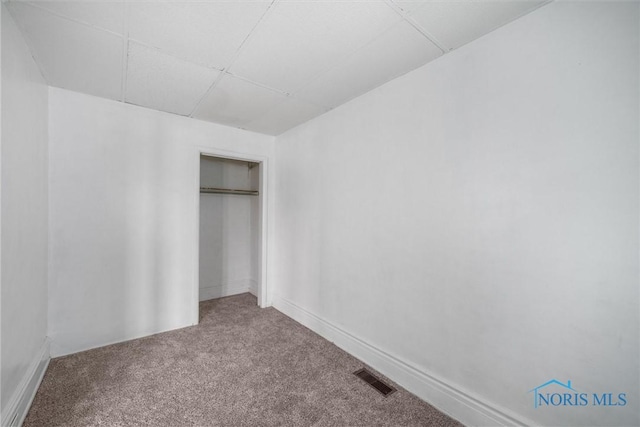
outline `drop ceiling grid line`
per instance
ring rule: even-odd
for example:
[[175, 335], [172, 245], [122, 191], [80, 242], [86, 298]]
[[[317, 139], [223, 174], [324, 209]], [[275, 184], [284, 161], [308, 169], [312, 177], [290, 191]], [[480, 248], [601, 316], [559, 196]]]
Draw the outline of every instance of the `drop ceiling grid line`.
[[[402, 18], [391, 23], [382, 29], [365, 43], [352, 51], [351, 51], [343, 56], [331, 66], [327, 69], [315, 75], [304, 84], [292, 91], [290, 95], [296, 99], [330, 110], [334, 107], [319, 104], [297, 96], [297, 94], [303, 91], [325, 75], [344, 64], [351, 57], [362, 50], [404, 20], [406, 21], [405, 16], [400, 11], [396, 10], [395, 5], [391, 5], [389, 0], [384, 0], [384, 3], [397, 13]], [[433, 43], [440, 49], [442, 50], [439, 43]], [[423, 32], [417, 29], [423, 36]]]
[[[387, 27], [383, 28], [365, 43], [346, 54], [336, 61], [327, 69], [315, 75], [304, 84], [292, 91], [291, 96], [293, 96], [302, 91], [331, 71], [347, 62], [350, 57], [360, 51], [387, 32], [400, 23], [402, 19], [390, 23]], [[332, 109], [331, 107], [325, 106], [321, 106], [324, 108]], [[303, 100], [307, 103], [311, 101]], [[310, 103], [320, 106], [316, 103]], [[296, 98], [302, 100], [304, 99]]]
[[[142, 108], [148, 110], [152, 110], [165, 114], [175, 115], [183, 117], [191, 117], [187, 115], [177, 112], [170, 112], [165, 110], [161, 110], [157, 108], [151, 107], [145, 105], [130, 101], [126, 101], [123, 103], [130, 105], [131, 105]], [[118, 102], [120, 101], [115, 101]]]
[[254, 85], [268, 90], [287, 97], [292, 95], [290, 93], [285, 91], [268, 86], [264, 84], [239, 75], [234, 74], [228, 71], [224, 72], [230, 76], [237, 79], [241, 80]]
[[[313, 84], [327, 74], [343, 65], [347, 60], [347, 59], [361, 51], [381, 37], [402, 21], [399, 21], [392, 24], [386, 29], [352, 52], [344, 56], [341, 61], [337, 61], [330, 67], [321, 73], [315, 76], [305, 84], [299, 87], [294, 93], [296, 95], [296, 99], [316, 105], [331, 110], [336, 107], [332, 107], [325, 105], [320, 105], [311, 101], [304, 97], [300, 97], [298, 94]], [[355, 95], [356, 98], [361, 95]]]
[[30, 2], [15, 2], [17, 3], [26, 4], [31, 7], [39, 9], [59, 18], [68, 21], [96, 30], [120, 37], [122, 37], [122, 34], [86, 22], [73, 18], [52, 10], [43, 6], [39, 4], [35, 4]]
[[[125, 8], [123, 20], [127, 22], [123, 26], [124, 35], [83, 21], [65, 15], [47, 8], [38, 4], [34, 4], [30, 2], [14, 1], [18, 3], [25, 4], [44, 11], [59, 18], [90, 28], [111, 34], [121, 38], [127, 39], [126, 44], [127, 49], [131, 41], [147, 48], [155, 50], [164, 54], [191, 64], [219, 71], [223, 71], [221, 69], [192, 61], [181, 56], [169, 53], [162, 49], [148, 43], [137, 40], [134, 38], [129, 38], [130, 10], [131, 2], [125, 1], [121, 2]], [[208, 3], [205, 1], [192, 1], [186, 3]], [[168, 0], [166, 1], [161, 1], [159, 2], [173, 3], [173, 0]]]
[[122, 103], [126, 101], [127, 84], [128, 74], [129, 43], [129, 31], [130, 21], [129, 17], [130, 7], [129, 3], [123, 3], [123, 43], [122, 66], [122, 76], [121, 99]]
[[[299, 100], [330, 110], [336, 108], [330, 106], [318, 104], [298, 95], [298, 94], [314, 84], [318, 80], [327, 74], [343, 65], [349, 58], [356, 54], [375, 42], [381, 37], [392, 30], [396, 26], [407, 20], [403, 19], [391, 24], [364, 44], [358, 48], [346, 55], [325, 71], [315, 76], [304, 85], [297, 89], [292, 96]], [[351, 100], [363, 94], [358, 94], [348, 99]], [[433, 43], [438, 49], [442, 50], [439, 45]], [[416, 29], [421, 35], [425, 34]], [[409, 70], [402, 74], [404, 74], [413, 70]], [[349, 102], [347, 100], [343, 103]]]
[[248, 33], [247, 35], [241, 43], [232, 57], [212, 84], [198, 101], [188, 117], [192, 117], [198, 110], [204, 101], [220, 82], [224, 76], [228, 74], [227, 72], [237, 59], [239, 56], [243, 48], [252, 37], [256, 30], [273, 9], [275, 4], [280, 0], [272, 0], [271, 2], [265, 11]]
[[413, 18], [398, 5], [392, 0], [384, 0], [386, 4], [402, 17], [405, 21], [411, 25], [426, 38], [435, 45], [445, 54], [452, 49], [447, 48], [435, 37], [413, 20]]
[[305, 99], [299, 97], [294, 94], [280, 90], [252, 80], [248, 78], [237, 75], [230, 72], [224, 72], [228, 75], [232, 77], [262, 88], [281, 95], [285, 97], [293, 99], [307, 103], [318, 107], [327, 110], [331, 109], [331, 107], [312, 101]]
[[[48, 76], [42, 63], [37, 54], [33, 43], [31, 39], [28, 35], [22, 24], [16, 17], [11, 7], [5, 8], [8, 10], [11, 17], [14, 22], [19, 29], [29, 49], [31, 55], [33, 59], [36, 64], [39, 71], [47, 86], [53, 86], [51, 83], [52, 81], [50, 77]], [[7, 3], [7, 6], [10, 6], [10, 3]]]
[[204, 65], [200, 63], [196, 63], [192, 61], [181, 56], [176, 55], [168, 52], [162, 49], [144, 42], [142, 42], [134, 38], [128, 37], [128, 46], [132, 43], [136, 44], [145, 48], [149, 50], [152, 50], [164, 56], [167, 56], [172, 58], [194, 66], [222, 72], [222, 70], [218, 68]]
[[222, 69], [195, 62], [182, 56], [177, 55], [173, 53], [168, 52], [162, 48], [157, 47], [153, 45], [139, 40], [135, 38], [128, 37], [128, 44], [133, 43], [157, 52], [161, 54], [195, 66], [209, 69], [221, 72]]

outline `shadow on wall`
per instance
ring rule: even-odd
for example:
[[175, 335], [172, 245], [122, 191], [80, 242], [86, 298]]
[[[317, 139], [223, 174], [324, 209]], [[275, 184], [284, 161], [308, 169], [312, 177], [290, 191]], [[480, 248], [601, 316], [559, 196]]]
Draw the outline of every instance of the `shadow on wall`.
[[[159, 330], [172, 329], [184, 315], [179, 308], [189, 304], [181, 288], [191, 287], [192, 275], [190, 270], [185, 271], [189, 248], [184, 247], [182, 235], [193, 233], [180, 208], [192, 204], [191, 193], [184, 193], [184, 183], [176, 178], [177, 146], [160, 144], [150, 150], [146, 146], [133, 144], [119, 147], [127, 152], [107, 159], [121, 161], [124, 165], [110, 165], [106, 170], [118, 172], [108, 178], [110, 189], [123, 192], [122, 202], [124, 206], [114, 203], [107, 204], [118, 210], [111, 215], [118, 217], [122, 225], [111, 231], [118, 233], [125, 232], [123, 251], [116, 254], [122, 261], [122, 268], [114, 270], [126, 275], [121, 279], [129, 286], [117, 289], [126, 295], [110, 295], [111, 311], [123, 319], [123, 336], [147, 335]], [[138, 134], [140, 140], [158, 140], [172, 131], [162, 123], [152, 127], [132, 127], [122, 131], [132, 134]], [[112, 180], [119, 180], [117, 187], [112, 185]], [[182, 304], [176, 304], [176, 299], [182, 299]]]

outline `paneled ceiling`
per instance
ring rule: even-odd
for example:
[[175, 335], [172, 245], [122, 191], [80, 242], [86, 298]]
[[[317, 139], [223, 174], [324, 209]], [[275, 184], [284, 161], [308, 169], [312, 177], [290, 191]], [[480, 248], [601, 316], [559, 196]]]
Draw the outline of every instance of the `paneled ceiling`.
[[342, 0], [168, 1], [49, 1], [9, 1], [7, 5], [28, 43], [44, 77], [50, 85], [163, 111], [272, 135], [279, 134], [445, 54], [545, 4], [549, 0], [430, 0], [414, 1], [392, 0]]

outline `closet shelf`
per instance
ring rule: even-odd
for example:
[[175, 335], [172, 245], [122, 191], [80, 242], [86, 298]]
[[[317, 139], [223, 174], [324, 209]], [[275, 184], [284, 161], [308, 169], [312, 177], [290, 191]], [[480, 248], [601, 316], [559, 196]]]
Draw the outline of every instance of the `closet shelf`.
[[259, 191], [249, 190], [229, 189], [209, 187], [200, 187], [200, 193], [209, 194], [224, 194], [247, 195], [253, 195], [251, 196], [259, 195]]

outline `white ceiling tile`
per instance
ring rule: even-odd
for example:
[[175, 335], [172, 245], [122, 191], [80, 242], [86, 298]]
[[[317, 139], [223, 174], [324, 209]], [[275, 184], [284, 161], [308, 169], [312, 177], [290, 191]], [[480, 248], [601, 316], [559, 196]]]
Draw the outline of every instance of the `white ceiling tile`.
[[237, 50], [270, 5], [268, 1], [251, 1], [235, 2], [223, 1], [221, 2], [204, 2], [134, 3], [130, 5], [129, 20], [129, 32], [130, 38], [161, 49], [173, 55], [205, 66], [222, 69], [228, 65]]
[[244, 126], [245, 129], [271, 135], [278, 135], [294, 127], [322, 114], [326, 111], [324, 108], [292, 98], [286, 98], [282, 103], [265, 113], [264, 115]]
[[213, 83], [219, 74], [216, 70], [192, 64], [165, 54], [155, 49], [145, 47], [130, 41], [127, 74], [127, 81], [126, 102], [177, 114], [189, 115], [202, 97]]
[[346, 55], [361, 47], [389, 26], [400, 20], [400, 16], [390, 7], [382, 1], [355, 2], [351, 1], [285, 1], [274, 4], [242, 50], [237, 60], [231, 68], [232, 73], [286, 92], [293, 92], [334, 65]]
[[300, 98], [309, 100], [317, 104], [335, 107], [384, 83], [398, 76], [414, 69], [442, 55], [442, 51], [407, 22], [403, 21], [397, 24], [351, 56], [347, 61], [334, 68], [297, 94]]
[[526, 0], [514, 1], [492, 0], [468, 0], [464, 1], [423, 1], [418, 7], [415, 2], [399, 2], [401, 7], [407, 7], [414, 10], [410, 15], [419, 25], [446, 47], [452, 49], [459, 47], [513, 20], [545, 3], [545, 1], [530, 1]]
[[265, 112], [276, 107], [285, 100], [286, 96], [226, 74], [202, 102], [193, 117], [233, 126], [241, 126], [255, 119]]
[[124, 2], [119, 2], [55, 1], [39, 1], [35, 2], [31, 2], [31, 4], [44, 8], [52, 12], [86, 24], [117, 33], [122, 35], [124, 26]]
[[[6, 3], [33, 50], [34, 57], [51, 85], [113, 99], [122, 99], [122, 89], [126, 88], [125, 101], [159, 110], [185, 115], [193, 114], [197, 118], [277, 135], [421, 65], [441, 55], [441, 51], [409, 23], [403, 20], [392, 1], [405, 11], [408, 20], [448, 49], [458, 47], [546, 3], [542, 0], [277, 0], [254, 0], [242, 1], [220, 0], [166, 1], [56, 0], [14, 1]], [[129, 52], [125, 51], [124, 34], [129, 34]], [[219, 71], [232, 65], [229, 73], [222, 78]], [[208, 92], [217, 78], [222, 79]], [[279, 92], [295, 94], [290, 98]]]
[[123, 42], [122, 38], [116, 35], [75, 23], [51, 14], [41, 9], [22, 3], [10, 2], [8, 6], [30, 42], [40, 66], [51, 85], [112, 99], [120, 99], [121, 95]]

